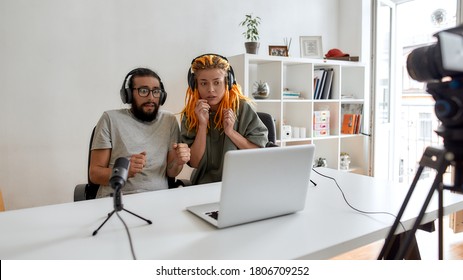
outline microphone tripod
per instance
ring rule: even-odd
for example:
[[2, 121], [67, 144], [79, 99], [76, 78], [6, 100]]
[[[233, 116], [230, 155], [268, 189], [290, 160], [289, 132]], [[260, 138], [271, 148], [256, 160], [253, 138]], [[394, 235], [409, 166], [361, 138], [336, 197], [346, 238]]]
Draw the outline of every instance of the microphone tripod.
[[119, 186], [115, 188], [115, 191], [113, 195], [114, 199], [113, 198], [114, 204], [114, 209], [112, 212], [108, 213], [108, 216], [102, 224], [94, 231], [92, 235], [95, 236], [98, 232], [103, 226], [111, 217], [113, 214], [122, 210], [131, 214], [145, 221], [149, 224], [152, 224], [152, 221], [144, 218], [124, 208], [122, 202], [121, 186], [119, 184]]

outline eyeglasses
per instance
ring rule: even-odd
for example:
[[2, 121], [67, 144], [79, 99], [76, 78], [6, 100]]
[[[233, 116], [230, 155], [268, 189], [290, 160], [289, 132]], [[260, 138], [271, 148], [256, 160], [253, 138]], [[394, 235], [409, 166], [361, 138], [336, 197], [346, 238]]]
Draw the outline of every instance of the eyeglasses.
[[151, 90], [147, 87], [142, 87], [138, 88], [134, 88], [134, 90], [137, 90], [140, 97], [147, 97], [151, 92], [153, 96], [153, 97], [158, 98], [160, 97], [163, 91], [162, 89], [156, 88]]

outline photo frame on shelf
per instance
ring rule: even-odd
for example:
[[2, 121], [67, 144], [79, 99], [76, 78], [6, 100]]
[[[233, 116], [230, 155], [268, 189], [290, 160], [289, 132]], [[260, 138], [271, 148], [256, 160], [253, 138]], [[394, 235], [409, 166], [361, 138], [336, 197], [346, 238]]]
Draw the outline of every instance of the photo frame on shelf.
[[322, 41], [322, 37], [320, 36], [300, 36], [300, 49], [301, 57], [304, 58], [323, 58]]
[[287, 57], [288, 55], [288, 50], [287, 46], [283, 45], [269, 45], [269, 55], [272, 56], [283, 56]]

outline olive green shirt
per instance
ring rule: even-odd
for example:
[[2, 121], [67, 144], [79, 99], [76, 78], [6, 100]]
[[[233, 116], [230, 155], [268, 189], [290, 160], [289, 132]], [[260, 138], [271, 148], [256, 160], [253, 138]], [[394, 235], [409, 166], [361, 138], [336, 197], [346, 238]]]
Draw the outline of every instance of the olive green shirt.
[[[201, 160], [198, 168], [193, 171], [191, 178], [192, 184], [201, 184], [222, 181], [223, 162], [224, 156], [227, 151], [238, 149], [231, 140], [227, 137], [222, 129], [218, 130], [215, 126], [214, 122], [215, 112], [212, 112], [209, 117], [210, 126], [206, 138], [206, 147], [205, 152]], [[266, 127], [260, 119], [252, 106], [247, 102], [241, 99], [237, 115], [237, 117], [234, 125], [234, 129], [246, 138], [246, 139], [260, 147], [265, 147], [268, 141], [268, 131]], [[181, 122], [181, 138], [183, 143], [187, 143], [190, 147], [193, 143], [196, 136], [196, 131], [188, 131], [185, 115]]]

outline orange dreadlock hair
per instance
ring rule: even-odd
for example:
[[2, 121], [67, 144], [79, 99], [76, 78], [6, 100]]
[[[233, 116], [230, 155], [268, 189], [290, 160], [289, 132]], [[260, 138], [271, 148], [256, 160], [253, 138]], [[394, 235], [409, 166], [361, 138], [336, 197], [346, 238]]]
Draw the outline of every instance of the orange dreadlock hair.
[[[225, 78], [225, 94], [219, 105], [218, 109], [214, 118], [215, 128], [219, 129], [223, 129], [223, 110], [230, 108], [236, 113], [239, 107], [240, 98], [249, 101], [250, 99], [243, 94], [239, 85], [233, 82], [231, 89], [228, 88], [228, 74]], [[193, 89], [189, 86], [186, 92], [185, 102], [186, 104], [181, 113], [182, 117], [185, 117], [189, 132], [194, 129], [196, 132], [199, 127], [199, 122], [195, 112], [196, 103], [200, 99], [200, 95], [197, 86]], [[212, 54], [207, 54], [197, 58], [192, 62], [191, 69], [192, 74], [199, 70], [210, 69], [221, 69], [228, 73], [231, 67], [226, 59], [220, 56]]]

